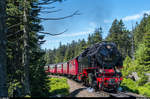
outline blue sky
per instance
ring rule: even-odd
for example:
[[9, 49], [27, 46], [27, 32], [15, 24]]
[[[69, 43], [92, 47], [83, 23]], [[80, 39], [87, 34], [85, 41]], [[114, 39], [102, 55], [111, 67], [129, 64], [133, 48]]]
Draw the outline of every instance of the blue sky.
[[150, 0], [65, 0], [64, 2], [52, 4], [53, 5], [47, 5], [53, 7], [53, 6], [57, 8], [55, 8], [50, 10], [51, 11], [59, 9], [63, 9], [61, 11], [53, 13], [47, 14], [40, 14], [40, 17], [61, 17], [66, 16], [73, 13], [74, 11], [78, 10], [82, 14], [77, 16], [76, 16], [62, 20], [52, 21], [53, 20], [46, 21], [42, 21], [41, 25], [43, 25], [44, 31], [47, 32], [54, 33], [58, 33], [63, 31], [68, 28], [68, 31], [63, 34], [57, 36], [53, 36], [47, 35], [45, 37], [46, 42], [42, 45], [42, 49], [53, 49], [58, 47], [60, 42], [63, 44], [71, 43], [72, 40], [78, 41], [78, 39], [83, 39], [87, 40], [88, 34], [92, 34], [95, 28], [97, 28], [101, 26], [103, 30], [103, 39], [107, 36], [109, 29], [111, 26], [112, 22], [114, 19], [118, 19], [118, 20], [122, 19], [127, 29], [131, 30], [132, 26], [132, 23], [134, 27], [136, 21], [139, 22], [143, 16], [143, 13], [147, 13], [150, 14]]

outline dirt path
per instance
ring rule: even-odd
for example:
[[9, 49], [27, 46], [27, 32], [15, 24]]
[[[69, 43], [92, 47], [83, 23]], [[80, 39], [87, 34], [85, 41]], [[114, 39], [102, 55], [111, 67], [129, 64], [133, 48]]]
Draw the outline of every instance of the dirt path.
[[69, 92], [70, 90], [70, 94], [69, 97], [110, 97], [107, 95], [102, 93], [90, 92], [87, 87], [83, 86], [82, 85], [82, 84], [76, 82], [69, 79], [68, 78], [68, 83], [70, 87]]

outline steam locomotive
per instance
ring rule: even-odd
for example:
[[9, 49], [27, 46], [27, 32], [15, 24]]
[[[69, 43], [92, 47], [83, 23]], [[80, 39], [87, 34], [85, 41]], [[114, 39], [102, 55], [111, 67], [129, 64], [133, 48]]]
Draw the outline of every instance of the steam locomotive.
[[88, 86], [92, 87], [97, 90], [97, 89], [102, 90], [109, 90], [117, 91], [118, 88], [120, 84], [123, 79], [120, 70], [123, 66], [122, 67], [123, 63], [122, 57], [115, 44], [111, 42], [99, 42], [101, 43], [97, 43], [92, 46], [87, 48], [78, 56], [66, 62], [56, 64], [52, 64], [44, 66], [45, 72], [48, 73], [58, 75], [63, 75], [76, 80]]

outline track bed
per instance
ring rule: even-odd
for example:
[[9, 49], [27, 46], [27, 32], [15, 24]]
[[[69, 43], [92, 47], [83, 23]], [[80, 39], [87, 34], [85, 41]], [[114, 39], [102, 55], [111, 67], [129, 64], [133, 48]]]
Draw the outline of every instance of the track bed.
[[[120, 92], [116, 93], [101, 91], [96, 91], [96, 92], [88, 87], [84, 85], [82, 84], [84, 83], [80, 83], [72, 79], [69, 79], [68, 77], [68, 83], [70, 87], [69, 92], [71, 93], [67, 96], [64, 97], [111, 97], [124, 98], [122, 97], [129, 98], [139, 98], [144, 96], [142, 96], [134, 93], [128, 92]], [[50, 77], [64, 77], [62, 76], [58, 76], [50, 75]]]

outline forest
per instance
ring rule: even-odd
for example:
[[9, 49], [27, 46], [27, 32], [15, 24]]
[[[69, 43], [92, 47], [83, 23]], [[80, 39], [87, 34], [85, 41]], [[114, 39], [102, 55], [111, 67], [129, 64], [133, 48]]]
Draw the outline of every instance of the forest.
[[[136, 23], [135, 27], [131, 31], [127, 29], [122, 20], [115, 19], [112, 23], [111, 27], [110, 27], [108, 36], [106, 38], [102, 38], [103, 30], [101, 26], [95, 29], [95, 30], [92, 34], [88, 36], [88, 40], [81, 39], [77, 41], [72, 41], [66, 45], [62, 45], [60, 41], [59, 48], [52, 50], [42, 50], [41, 45], [46, 41], [42, 39], [44, 39], [45, 35], [61, 35], [62, 33], [55, 34], [43, 32], [39, 32], [44, 30], [42, 25], [39, 24], [44, 20], [57, 20], [66, 18], [71, 17], [75, 15], [78, 15], [77, 11], [76, 11], [68, 16], [61, 17], [55, 18], [39, 18], [39, 13], [43, 12], [50, 13], [56, 12], [51, 9], [55, 8], [52, 6], [48, 7], [43, 6], [49, 4], [51, 5], [56, 2], [61, 2], [64, 0], [4, 0], [0, 0], [0, 97], [46, 97], [50, 95], [49, 79], [45, 73], [44, 68], [45, 65], [54, 63], [65, 62], [77, 56], [86, 48], [90, 46], [95, 43], [103, 41], [111, 41], [117, 44], [118, 49], [122, 54], [124, 61], [123, 69], [122, 71], [124, 79], [121, 86], [125, 89], [137, 93], [147, 96], [150, 96], [150, 84], [148, 76], [144, 75], [147, 73], [150, 73], [150, 15], [145, 13], [140, 23]], [[129, 78], [128, 76], [133, 74], [131, 73], [136, 72], [139, 78], [135, 80]], [[46, 9], [52, 10], [51, 12], [48, 12], [44, 10]]]

